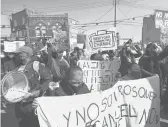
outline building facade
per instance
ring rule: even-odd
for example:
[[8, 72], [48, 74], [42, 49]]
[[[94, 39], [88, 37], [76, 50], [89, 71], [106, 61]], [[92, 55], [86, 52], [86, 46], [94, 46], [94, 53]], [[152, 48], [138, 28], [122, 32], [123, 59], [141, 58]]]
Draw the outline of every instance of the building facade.
[[1, 39], [10, 37], [11, 35], [11, 16], [6, 15], [2, 14], [1, 15]]
[[34, 14], [29, 11], [25, 9], [25, 10], [19, 12], [14, 14], [12, 14], [12, 32], [17, 38], [22, 39], [27, 39], [31, 42], [37, 41], [40, 38], [55, 38], [56, 42], [58, 42], [64, 45], [68, 48], [69, 48], [69, 29], [68, 14], [56, 15], [40, 15]]

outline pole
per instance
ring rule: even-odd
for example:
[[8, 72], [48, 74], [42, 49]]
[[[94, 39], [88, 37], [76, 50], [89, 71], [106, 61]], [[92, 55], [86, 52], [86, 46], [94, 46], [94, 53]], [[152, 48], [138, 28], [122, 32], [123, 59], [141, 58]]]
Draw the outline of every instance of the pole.
[[116, 8], [117, 4], [116, 6], [116, 0], [114, 0], [115, 11], [114, 12], [114, 27], [116, 27]]

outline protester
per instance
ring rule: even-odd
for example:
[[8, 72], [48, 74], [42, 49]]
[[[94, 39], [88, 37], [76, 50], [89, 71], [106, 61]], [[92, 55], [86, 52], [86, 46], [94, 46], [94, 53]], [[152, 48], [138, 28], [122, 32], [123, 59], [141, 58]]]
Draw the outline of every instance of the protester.
[[[3, 66], [4, 66], [4, 70], [6, 74], [8, 72], [15, 70], [18, 67], [18, 64], [16, 63], [16, 56], [15, 53], [6, 53], [6, 58], [3, 59], [3, 63], [5, 64]], [[17, 61], [18, 63], [19, 61]], [[19, 60], [17, 59], [17, 60]]]
[[78, 51], [78, 60], [86, 60], [86, 57], [84, 53], [84, 50], [80, 49]]
[[163, 84], [164, 85], [163, 88], [164, 86], [163, 90], [165, 87], [165, 90], [162, 95], [161, 101], [161, 105], [163, 108], [164, 113], [168, 113], [168, 100], [167, 102], [168, 94], [168, 59], [167, 61], [168, 55], [168, 46], [166, 47], [165, 47], [163, 51], [159, 54], [157, 58], [159, 59], [157, 60], [161, 60], [165, 58], [165, 62], [160, 64], [160, 68], [162, 73]]
[[63, 74], [66, 70], [67, 72], [67, 68], [68, 70], [70, 66], [67, 60], [65, 60], [63, 56], [63, 52], [65, 51], [64, 47], [60, 45], [57, 46], [59, 47], [56, 46], [57, 49], [56, 50], [57, 56], [56, 61], [58, 62], [58, 66], [59, 65], [62, 72]]
[[164, 64], [163, 60], [167, 55], [168, 57], [168, 50], [167, 50], [168, 48], [165, 48], [162, 52], [161, 48], [154, 43], [149, 43], [146, 48], [145, 54], [140, 58], [139, 63], [140, 67], [145, 70], [149, 72], [154, 74], [158, 74], [160, 79], [160, 87], [161, 99], [163, 95], [164, 81], [164, 77], [161, 75], [165, 74], [162, 72], [166, 71], [160, 66], [163, 66]]
[[145, 53], [140, 59], [139, 62], [140, 67], [147, 71], [151, 73], [160, 74], [160, 71], [158, 61], [156, 60], [157, 56], [158, 53], [160, 53], [156, 51], [158, 51], [157, 47], [158, 48], [154, 43], [151, 43], [147, 45]]
[[168, 100], [167, 102], [168, 94], [168, 62], [164, 63], [166, 64], [162, 64], [161, 69], [163, 73], [163, 75], [162, 75], [164, 80], [165, 90], [165, 91], [162, 98], [161, 103], [163, 107], [163, 111], [167, 113], [168, 113]]
[[80, 49], [79, 48], [79, 47], [74, 47], [74, 51], [72, 51], [77, 53]]
[[69, 68], [70, 66], [68, 62], [64, 59], [63, 55], [63, 51], [64, 51], [63, 47], [59, 45], [55, 46], [50, 44], [48, 44], [48, 64], [47, 64], [49, 68], [52, 72], [53, 74], [53, 78], [54, 82], [57, 82], [61, 80], [65, 77], [65, 73]]
[[83, 94], [90, 93], [89, 89], [88, 88], [84, 82], [83, 81], [83, 72], [81, 68], [77, 66], [76, 66], [69, 68], [69, 69], [66, 73], [66, 77], [58, 83], [53, 84], [49, 87], [50, 91], [50, 96], [63, 96]]
[[127, 42], [126, 43], [124, 47], [120, 52], [121, 65], [119, 71], [120, 72], [122, 76], [124, 76], [128, 73], [127, 70], [129, 64], [132, 63], [136, 63], [136, 62], [135, 58], [139, 57], [143, 54], [142, 53], [139, 48], [136, 47], [132, 45], [132, 40], [130, 40]]
[[77, 52], [72, 52], [70, 56], [70, 66], [77, 66], [78, 56], [77, 57]]
[[73, 52], [70, 53], [70, 59], [69, 57], [70, 66], [77, 66], [77, 61], [80, 60], [86, 60], [86, 58], [83, 50], [77, 47], [75, 47], [73, 51]]
[[39, 127], [37, 116], [35, 116], [32, 105], [33, 99], [43, 95], [42, 94], [48, 89], [49, 84], [52, 80], [52, 75], [48, 69], [42, 64], [36, 61], [37, 62], [32, 61], [31, 58], [33, 55], [33, 51], [30, 47], [24, 46], [20, 48], [15, 52], [19, 53], [19, 57], [20, 55], [22, 65], [16, 70], [24, 73], [27, 77], [29, 81], [30, 90], [29, 91], [30, 94], [27, 94], [21, 102], [15, 104], [15, 113], [19, 123], [19, 127]]
[[115, 54], [114, 50], [110, 50], [108, 54], [109, 56], [109, 60], [112, 61], [114, 59], [115, 55]]
[[128, 67], [128, 74], [122, 77], [121, 80], [132, 80], [144, 78], [149, 77], [155, 75], [153, 74], [148, 72], [142, 69], [141, 69], [139, 65], [135, 63], [130, 63]]
[[131, 80], [140, 79], [142, 77], [141, 70], [138, 64], [133, 63], [129, 63], [131, 64], [128, 66], [128, 74], [122, 77], [121, 80]]

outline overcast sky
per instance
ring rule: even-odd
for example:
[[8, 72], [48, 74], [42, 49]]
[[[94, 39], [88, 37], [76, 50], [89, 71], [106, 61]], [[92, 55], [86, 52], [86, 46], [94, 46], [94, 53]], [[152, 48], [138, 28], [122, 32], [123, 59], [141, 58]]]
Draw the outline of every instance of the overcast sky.
[[[2, 0], [1, 3], [2, 9], [1, 11], [6, 14], [10, 14], [16, 11], [22, 10], [25, 7], [32, 10], [43, 13], [44, 14], [49, 14], [68, 13], [71, 18], [78, 20], [81, 24], [86, 23], [95, 22], [97, 19], [97, 22], [108, 21], [113, 21], [114, 19], [114, 15], [113, 0]], [[168, 10], [168, 0], [117, 0], [117, 20], [129, 19], [130, 18], [135, 17], [142, 16], [150, 14], [154, 14], [154, 10], [156, 9], [163, 10]], [[130, 19], [131, 20], [125, 20], [124, 22], [117, 24], [117, 30], [123, 38], [129, 38], [133, 37], [137, 41], [141, 40], [141, 36], [142, 24], [143, 17], [139, 18], [135, 18], [135, 20]], [[113, 23], [109, 25], [102, 25], [98, 27], [93, 27], [93, 26], [84, 28], [86, 29], [86, 30], [98, 28], [104, 29], [113, 27]]]

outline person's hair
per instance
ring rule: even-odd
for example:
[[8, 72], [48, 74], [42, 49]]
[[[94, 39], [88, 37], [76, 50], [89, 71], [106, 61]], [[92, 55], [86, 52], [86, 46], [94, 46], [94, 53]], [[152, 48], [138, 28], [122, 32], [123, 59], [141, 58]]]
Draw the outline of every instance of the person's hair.
[[90, 56], [90, 60], [94, 60], [96, 55], [98, 54], [95, 53]]
[[79, 71], [83, 72], [81, 68], [78, 66], [73, 66], [69, 68], [66, 72], [66, 78], [69, 78], [73, 72]]
[[109, 53], [114, 53], [116, 51], [112, 50], [109, 50]]
[[79, 47], [74, 47], [74, 51], [78, 51], [79, 49]]
[[108, 54], [108, 51], [102, 51], [102, 55], [107, 54]]
[[124, 44], [131, 44], [132, 42], [132, 40], [130, 39]]

